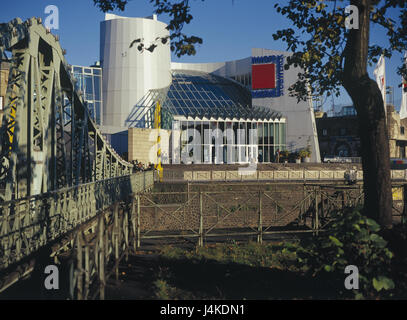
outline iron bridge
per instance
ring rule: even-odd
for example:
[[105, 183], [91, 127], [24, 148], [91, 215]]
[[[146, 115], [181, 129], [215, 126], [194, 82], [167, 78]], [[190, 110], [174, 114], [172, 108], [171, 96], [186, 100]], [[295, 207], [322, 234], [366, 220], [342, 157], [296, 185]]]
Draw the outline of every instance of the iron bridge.
[[[128, 254], [133, 239], [137, 234], [137, 222], [134, 214], [133, 195], [150, 189], [154, 183], [152, 171], [139, 174], [132, 174], [133, 166], [121, 158], [107, 142], [89, 114], [81, 93], [75, 90], [75, 81], [71, 76], [58, 38], [42, 25], [41, 19], [32, 18], [24, 22], [18, 18], [0, 26], [0, 61], [10, 63], [9, 76], [3, 117], [0, 129], [0, 293], [35, 269], [42, 251], [56, 263], [60, 262], [63, 252], [75, 269], [71, 276], [70, 289], [72, 298], [91, 298], [95, 296], [94, 292], [104, 299], [104, 287], [107, 280], [107, 265], [114, 256], [116, 268], [124, 253]], [[95, 279], [98, 287], [92, 291], [92, 285]]]

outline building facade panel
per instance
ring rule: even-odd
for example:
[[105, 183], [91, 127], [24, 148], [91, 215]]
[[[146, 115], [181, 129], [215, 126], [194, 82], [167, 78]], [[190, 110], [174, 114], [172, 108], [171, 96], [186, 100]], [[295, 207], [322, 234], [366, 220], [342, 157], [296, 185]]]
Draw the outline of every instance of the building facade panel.
[[[297, 102], [297, 98], [289, 96], [288, 92], [288, 88], [296, 82], [298, 78], [297, 74], [301, 70], [296, 68], [290, 68], [289, 70], [285, 70], [282, 74], [283, 87], [278, 95], [274, 97], [256, 97], [261, 95], [258, 93], [254, 94], [253, 104], [268, 107], [274, 110], [281, 112], [287, 121], [287, 149], [293, 151], [305, 148], [310, 147], [311, 151], [311, 159], [315, 162], [320, 162], [320, 154], [316, 127], [312, 103], [308, 101]], [[252, 58], [264, 58], [262, 63], [266, 64], [272, 62], [265, 58], [283, 56], [285, 60], [290, 53], [272, 50], [254, 48], [252, 51]], [[267, 95], [266, 91], [264, 94]]]
[[142, 38], [146, 47], [154, 43], [158, 37], [164, 37], [170, 35], [165, 24], [156, 20], [155, 16], [151, 18], [128, 18], [110, 14], [106, 14], [105, 21], [101, 22], [101, 60], [104, 71], [103, 86], [103, 95], [105, 103], [103, 118], [106, 126], [117, 128], [117, 131], [126, 129], [125, 122], [132, 109], [148, 90], [167, 87], [171, 82], [170, 67], [170, 55], [169, 44], [159, 43], [153, 52], [145, 50], [141, 53], [138, 49], [139, 42], [132, 42]]

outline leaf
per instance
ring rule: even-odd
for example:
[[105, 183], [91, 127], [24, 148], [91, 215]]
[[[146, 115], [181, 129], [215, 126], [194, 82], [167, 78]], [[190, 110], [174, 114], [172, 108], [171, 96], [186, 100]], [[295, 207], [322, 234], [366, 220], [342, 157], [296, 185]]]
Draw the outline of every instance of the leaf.
[[332, 271], [332, 267], [329, 265], [325, 265], [324, 268], [325, 271], [330, 272]]
[[393, 289], [395, 288], [395, 285], [393, 281], [389, 278], [383, 276], [379, 276], [378, 279], [374, 278], [373, 281], [373, 286], [379, 293], [382, 289], [386, 290]]
[[342, 241], [341, 243], [336, 237], [330, 236], [329, 237], [329, 238], [336, 246], [343, 247]]
[[382, 237], [376, 234], [371, 234], [369, 238], [371, 238], [370, 239], [376, 247], [381, 248], [382, 248], [386, 247], [387, 243]]
[[151, 52], [155, 51], [153, 50], [158, 46], [154, 44], [151, 45], [147, 48], [145, 49]]
[[385, 248], [385, 253], [388, 258], [392, 259], [393, 258], [393, 254], [390, 250], [386, 249]]
[[361, 230], [359, 225], [357, 224], [353, 224], [354, 229], [355, 229], [360, 232]]
[[366, 223], [370, 228], [373, 232], [378, 232], [380, 230], [380, 226], [377, 222], [372, 219], [368, 218], [367, 220], [366, 218]]
[[361, 241], [368, 241], [370, 239], [368, 230], [363, 228], [360, 232], [358, 236], [358, 240]]
[[136, 39], [132, 41], [129, 47], [130, 48], [132, 48], [135, 43], [141, 42], [141, 41], [140, 37], [139, 39]]

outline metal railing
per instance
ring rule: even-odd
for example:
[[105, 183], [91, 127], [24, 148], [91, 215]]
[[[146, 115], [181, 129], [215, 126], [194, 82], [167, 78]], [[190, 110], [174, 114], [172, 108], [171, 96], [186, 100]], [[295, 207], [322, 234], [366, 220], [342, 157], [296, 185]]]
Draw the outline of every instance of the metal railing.
[[[201, 170], [190, 171], [172, 170], [164, 170], [163, 182], [219, 182], [254, 181], [263, 182], [267, 181], [274, 182], [280, 181], [293, 182], [297, 181], [306, 182], [316, 182], [329, 181], [342, 182], [346, 181], [346, 170], [310, 170], [305, 169], [301, 170], [283, 170], [255, 171], [250, 174], [242, 174], [235, 170], [209, 170], [205, 171]], [[394, 181], [407, 181], [407, 170], [391, 170], [391, 179]], [[355, 170], [356, 181], [363, 181], [363, 170]]]
[[51, 242], [72, 231], [77, 227], [89, 221], [114, 203], [127, 200], [129, 196], [143, 191], [152, 187], [154, 183], [153, 172], [145, 172], [136, 174], [98, 181], [26, 198], [5, 202], [0, 205], [0, 271], [30, 255]]

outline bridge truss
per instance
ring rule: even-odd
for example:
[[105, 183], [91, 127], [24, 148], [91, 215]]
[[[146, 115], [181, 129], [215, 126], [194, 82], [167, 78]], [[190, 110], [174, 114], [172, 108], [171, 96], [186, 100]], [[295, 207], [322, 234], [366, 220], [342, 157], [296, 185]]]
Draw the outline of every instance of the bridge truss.
[[0, 24], [0, 59], [10, 64], [9, 77], [0, 134], [0, 293], [33, 271], [33, 261], [37, 268], [48, 261], [51, 256], [55, 259], [69, 251], [77, 266], [70, 282], [70, 288], [76, 288], [76, 294], [72, 293], [72, 298], [89, 298], [90, 279], [96, 274], [100, 285], [100, 298], [104, 297], [104, 286], [106, 282], [106, 267], [112, 254], [115, 258], [117, 276], [119, 258], [130, 249], [129, 243], [137, 236], [138, 226], [132, 196], [151, 188], [154, 183], [153, 171], [136, 174], [132, 174], [133, 166], [121, 158], [107, 142], [91, 117], [81, 94], [75, 90], [75, 81], [71, 77], [59, 40], [42, 25], [40, 19], [33, 18], [23, 22], [18, 18], [6, 24]]
[[58, 37], [50, 33], [41, 23], [40, 19], [33, 18], [23, 22], [18, 18], [6, 24], [0, 24], [0, 58], [7, 51], [11, 52], [9, 77], [2, 124], [0, 131], [0, 202], [12, 200], [91, 182], [129, 174], [133, 165], [122, 159], [106, 141], [89, 114], [82, 96], [75, 91], [75, 82], [71, 77]]

